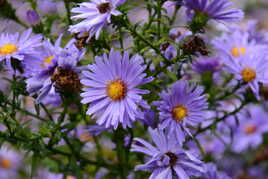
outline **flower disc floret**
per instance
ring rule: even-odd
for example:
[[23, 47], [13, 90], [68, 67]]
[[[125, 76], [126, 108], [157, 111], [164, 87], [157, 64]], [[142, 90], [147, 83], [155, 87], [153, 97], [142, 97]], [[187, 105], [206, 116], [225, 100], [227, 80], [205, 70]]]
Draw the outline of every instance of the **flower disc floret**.
[[250, 82], [256, 78], [256, 71], [254, 69], [247, 67], [243, 69], [241, 73], [242, 77], [245, 82]]
[[187, 109], [186, 107], [182, 105], [177, 105], [179, 106], [175, 106], [172, 111], [173, 118], [178, 121], [180, 121], [184, 120], [184, 118], [187, 114]]
[[125, 83], [121, 80], [117, 80], [110, 82], [107, 86], [107, 94], [111, 99], [115, 101], [123, 99], [125, 97], [127, 89]]
[[235, 47], [231, 49], [231, 54], [235, 57], [239, 57], [241, 55], [245, 55], [246, 53], [246, 48], [242, 47]]
[[9, 43], [7, 44], [6, 44], [1, 47], [0, 48], [0, 55], [8, 55], [12, 54], [18, 50], [18, 47], [14, 44]]
[[0, 165], [1, 167], [6, 169], [10, 168], [12, 163], [10, 162], [12, 161], [6, 158], [2, 158], [1, 160], [0, 158]]

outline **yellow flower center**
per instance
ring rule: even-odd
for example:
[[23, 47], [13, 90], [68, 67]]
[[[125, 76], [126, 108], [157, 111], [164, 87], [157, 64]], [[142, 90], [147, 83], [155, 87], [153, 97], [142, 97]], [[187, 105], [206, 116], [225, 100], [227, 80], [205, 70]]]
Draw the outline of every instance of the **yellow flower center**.
[[245, 133], [249, 135], [255, 133], [257, 129], [256, 125], [250, 124], [246, 126], [244, 130]]
[[53, 60], [54, 56], [50, 56], [48, 57], [42, 61], [47, 64], [51, 64], [52, 62], [52, 58]]
[[3, 168], [7, 169], [11, 167], [11, 161], [8, 159], [3, 158], [5, 159], [0, 159], [0, 166]]
[[16, 45], [12, 44], [8, 43], [10, 44], [6, 44], [1, 47], [0, 48], [0, 55], [4, 56], [2, 55], [8, 55], [13, 53], [17, 51], [18, 49]]
[[123, 99], [125, 97], [127, 88], [126, 87], [123, 81], [119, 80], [114, 80], [116, 81], [111, 81], [107, 86], [107, 94], [111, 99], [115, 101]]
[[173, 118], [178, 121], [182, 121], [187, 114], [188, 112], [186, 107], [182, 105], [177, 105], [179, 106], [175, 106], [172, 111]]
[[231, 54], [235, 57], [239, 57], [241, 55], [245, 55], [246, 51], [246, 48], [242, 47], [235, 47], [231, 49]]
[[245, 82], [250, 82], [256, 78], [256, 73], [254, 69], [250, 68], [244, 68], [241, 73], [242, 77]]

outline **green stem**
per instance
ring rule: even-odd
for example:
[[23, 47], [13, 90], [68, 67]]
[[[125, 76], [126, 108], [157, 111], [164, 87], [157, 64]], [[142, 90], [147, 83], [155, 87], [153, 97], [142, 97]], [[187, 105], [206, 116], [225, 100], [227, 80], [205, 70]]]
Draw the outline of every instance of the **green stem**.
[[126, 152], [124, 144], [124, 136], [125, 132], [121, 127], [114, 132], [114, 140], [116, 143], [116, 149], [118, 164], [118, 170], [120, 177], [120, 179], [125, 179], [127, 175], [127, 168], [128, 168], [126, 156]]
[[161, 37], [161, 13], [162, 5], [161, 0], [157, 0], [157, 11], [156, 9], [157, 13], [157, 34], [159, 40]]
[[[42, 121], [48, 121], [44, 118], [40, 117], [40, 116], [30, 112], [21, 108], [17, 105], [13, 105], [13, 104], [7, 101], [5, 101], [5, 104], [9, 105], [13, 107], [15, 107], [13, 108], [24, 114], [29, 116], [33, 117]], [[3, 107], [5, 107], [1, 104], [0, 102], [0, 106]]]
[[131, 34], [137, 38], [142, 41], [147, 45], [149, 46], [159, 55], [165, 60], [164, 63], [170, 65], [170, 61], [162, 54], [159, 48], [160, 47], [156, 47], [149, 41], [136, 31], [128, 21], [126, 21], [125, 24], [124, 24], [127, 29], [128, 30], [129, 30]]
[[247, 103], [248, 102], [242, 102], [242, 104], [237, 108], [233, 111], [225, 115], [221, 118], [217, 118], [212, 124], [204, 128], [199, 129], [193, 136], [194, 137], [195, 137], [199, 134], [204, 132], [212, 128], [218, 124], [220, 122], [224, 120], [230, 116], [234, 115], [240, 111]]
[[71, 25], [73, 24], [71, 18], [70, 2], [69, 0], [64, 0], [65, 8], [66, 8], [67, 16], [68, 24]]

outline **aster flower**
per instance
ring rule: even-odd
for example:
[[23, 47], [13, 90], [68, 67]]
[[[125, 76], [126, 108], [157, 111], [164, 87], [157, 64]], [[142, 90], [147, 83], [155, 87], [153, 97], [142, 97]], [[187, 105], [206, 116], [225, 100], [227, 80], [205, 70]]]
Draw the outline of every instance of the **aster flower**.
[[65, 175], [61, 174], [58, 174], [49, 172], [47, 169], [39, 169], [36, 175], [37, 178], [44, 179], [63, 179], [61, 178]]
[[37, 8], [42, 15], [51, 14], [56, 13], [57, 11], [57, 3], [51, 0], [45, 0], [47, 1], [42, 0], [38, 0], [37, 3]]
[[42, 36], [40, 35], [31, 36], [32, 30], [30, 29], [21, 34], [17, 33], [13, 34], [6, 33], [0, 34], [0, 61], [6, 60], [6, 64], [12, 69], [11, 62], [11, 58], [21, 61], [25, 60], [25, 56], [30, 55], [32, 55], [36, 53], [35, 48], [41, 46], [42, 44], [41, 45]]
[[65, 177], [67, 179], [76, 179], [76, 177], [69, 175], [65, 176], [64, 174], [54, 173], [50, 172], [46, 169], [39, 169], [37, 173], [37, 174], [36, 178], [41, 179], [61, 179]]
[[40, 23], [40, 19], [39, 15], [36, 11], [32, 10], [28, 10], [26, 14], [27, 22], [31, 25], [36, 25]]
[[190, 18], [194, 17], [197, 14], [204, 16], [207, 19], [212, 19], [220, 21], [225, 21], [227, 22], [234, 21], [242, 19], [244, 14], [241, 10], [234, 8], [233, 7], [233, 3], [229, 0], [184, 0], [183, 4], [187, 9], [187, 13]]
[[238, 80], [242, 80], [243, 82], [247, 83], [255, 95], [257, 99], [260, 99], [259, 90], [259, 83], [268, 84], [268, 79], [266, 74], [264, 73], [267, 71], [268, 67], [268, 62], [265, 54], [261, 53], [255, 53], [257, 54], [253, 54], [246, 56], [242, 56], [240, 60], [238, 61], [234, 61], [234, 60], [230, 58], [225, 58], [224, 62], [228, 69], [230, 73], [234, 74], [236, 79]]
[[201, 56], [202, 57], [200, 57], [195, 61], [194, 62], [192, 65], [193, 70], [198, 73], [213, 72], [215, 72], [220, 71], [221, 67], [221, 65], [218, 58], [217, 57], [209, 58]]
[[96, 63], [88, 66], [88, 71], [83, 72], [84, 77], [80, 82], [87, 87], [83, 89], [84, 93], [80, 94], [84, 100], [80, 101], [85, 104], [90, 103], [87, 113], [89, 115], [93, 115], [94, 118], [98, 118], [97, 123], [106, 127], [107, 128], [112, 127], [116, 128], [121, 123], [125, 127], [130, 127], [132, 122], [134, 122], [139, 115], [141, 111], [138, 106], [138, 105], [144, 108], [148, 107], [146, 103], [142, 98], [141, 94], [147, 94], [149, 91], [137, 88], [137, 87], [149, 82], [153, 79], [151, 78], [145, 78], [146, 74], [143, 73], [146, 67], [143, 63], [142, 57], [138, 55], [133, 56], [130, 60], [128, 53], [126, 51], [122, 57], [119, 51], [110, 50], [111, 51], [108, 57], [105, 53], [103, 56], [96, 57]]
[[246, 29], [245, 29], [249, 34], [249, 39], [250, 41], [254, 41], [259, 44], [263, 44], [267, 45], [268, 43], [268, 38], [265, 30], [260, 30], [258, 29], [258, 25], [257, 21], [253, 20], [249, 20], [247, 23]]
[[101, 134], [102, 132], [107, 131], [111, 131], [111, 128], [105, 128], [104, 126], [96, 125], [91, 125], [87, 127], [87, 130], [91, 136], [97, 136]]
[[200, 178], [203, 179], [231, 179], [231, 177], [230, 177], [226, 174], [223, 172], [219, 172], [217, 169], [216, 165], [212, 163], [207, 163], [209, 164], [205, 164], [207, 165], [205, 166], [207, 170], [206, 174], [205, 174]]
[[75, 136], [82, 142], [89, 142], [93, 140], [93, 138], [89, 132], [86, 126], [82, 124], [80, 124], [80, 126], [79, 124], [75, 130]]
[[206, 95], [203, 95], [203, 88], [198, 86], [191, 86], [185, 81], [181, 80], [172, 85], [171, 90], [162, 92], [160, 95], [162, 101], [157, 101], [153, 103], [158, 107], [159, 113], [160, 122], [159, 127], [162, 129], [167, 129], [169, 132], [169, 134], [174, 133], [176, 134], [177, 138], [180, 142], [183, 142], [185, 137], [185, 132], [190, 133], [188, 126], [195, 126], [199, 123], [203, 121], [204, 117], [204, 110], [207, 108]]
[[213, 46], [218, 50], [220, 51], [220, 54], [223, 59], [231, 57], [232, 58], [237, 61], [238, 60], [243, 56], [246, 56], [256, 52], [257, 51], [263, 50], [265, 47], [256, 43], [256, 41], [254, 41], [250, 40], [250, 34], [247, 32], [243, 32], [239, 29], [235, 28], [236, 29], [232, 28], [231, 27], [230, 32], [224, 34], [222, 37], [216, 38], [212, 41]]
[[[74, 44], [72, 42], [67, 44], [63, 50], [59, 47], [60, 41], [60, 38], [56, 43], [55, 47], [50, 44], [48, 42], [48, 48], [47, 53], [44, 53], [45, 57], [37, 67], [35, 72], [26, 80], [27, 86], [27, 91], [32, 95], [38, 94], [37, 103], [46, 101], [48, 96], [52, 95], [53, 96], [58, 96], [64, 93], [73, 94], [80, 91], [81, 86], [79, 72], [80, 74], [80, 68], [77, 67], [77, 63], [83, 58], [84, 52], [82, 51], [78, 51]], [[60, 48], [57, 52], [55, 48], [56, 47]], [[51, 49], [55, 50], [50, 51]], [[71, 53], [76, 52], [78, 53]]]
[[173, 177], [177, 179], [188, 179], [192, 176], [201, 176], [199, 175], [205, 172], [204, 166], [200, 160], [199, 160], [189, 152], [184, 150], [174, 135], [166, 135], [162, 130], [156, 129], [155, 130], [149, 129], [150, 134], [155, 146], [154, 146], [140, 138], [135, 138], [131, 150], [134, 152], [138, 152], [143, 153], [149, 156], [150, 158], [145, 164], [139, 165], [135, 167], [135, 170], [150, 171], [152, 172], [150, 179], [172, 179]]
[[105, 168], [100, 168], [97, 172], [95, 176], [95, 179], [103, 179], [103, 177], [104, 177], [110, 172]]
[[162, 44], [160, 47], [160, 49], [164, 56], [169, 60], [171, 60], [177, 56], [177, 50], [174, 46], [174, 45], [171, 44], [167, 42], [167, 43]]
[[251, 105], [247, 107], [245, 111], [241, 112], [238, 116], [239, 122], [240, 120], [238, 128], [236, 128], [234, 135], [233, 147], [232, 147], [234, 151], [239, 152], [241, 152], [249, 148], [255, 148], [262, 143], [262, 135], [267, 132], [268, 132], [268, 125], [267, 121], [268, 113], [263, 110], [261, 106], [255, 105]]
[[188, 37], [192, 35], [193, 35], [191, 31], [186, 28], [178, 27], [176, 28], [172, 28], [169, 33], [169, 37], [173, 40], [178, 44], [182, 44], [180, 43], [182, 42]]
[[3, 145], [0, 150], [0, 177], [1, 179], [16, 178], [17, 176], [17, 172], [19, 168], [21, 165], [22, 157], [19, 153], [14, 150], [9, 146], [7, 145]]
[[163, 14], [168, 16], [171, 17], [172, 17], [173, 13], [174, 14], [176, 6], [178, 3], [174, 1], [166, 0], [168, 1], [165, 1], [162, 7], [163, 9]]
[[40, 48], [36, 49], [36, 54], [33, 56], [27, 56], [27, 58], [23, 61], [24, 75], [28, 77], [41, 71], [42, 71], [52, 64], [53, 64], [53, 60], [60, 57], [63, 58], [65, 57], [77, 59], [78, 61], [82, 59], [83, 56], [85, 51], [83, 50], [79, 50], [75, 45], [75, 40], [73, 39], [68, 42], [65, 46], [66, 47], [61, 47], [62, 36], [61, 34], [53, 45], [50, 40], [50, 39], [45, 40]]
[[148, 126], [152, 128], [153, 129], [155, 129], [157, 126], [157, 121], [155, 116], [155, 112], [153, 110], [149, 109], [150, 110], [146, 110], [142, 112], [143, 114], [139, 120], [146, 126]]
[[[199, 135], [198, 136], [197, 138], [204, 151], [206, 154], [215, 156], [215, 158], [220, 158], [218, 157], [222, 156], [222, 155], [226, 148], [225, 143], [229, 142], [229, 141], [225, 135], [226, 134], [220, 133], [219, 134], [221, 138], [216, 137], [215, 135], [211, 134], [211, 131], [209, 131], [204, 133], [203, 133]], [[196, 143], [192, 144], [196, 147], [193, 148], [197, 149]], [[199, 152], [198, 150], [197, 152]]]
[[125, 0], [91, 0], [91, 2], [85, 2], [80, 4], [80, 6], [72, 9], [72, 12], [78, 14], [71, 17], [75, 20], [80, 19], [85, 19], [75, 25], [70, 26], [69, 30], [73, 33], [81, 33], [88, 32], [92, 37], [95, 33], [96, 38], [98, 38], [102, 29], [104, 28], [104, 26], [111, 22], [111, 16], [113, 15], [117, 16], [121, 14], [120, 12], [116, 10], [117, 7], [125, 2]]

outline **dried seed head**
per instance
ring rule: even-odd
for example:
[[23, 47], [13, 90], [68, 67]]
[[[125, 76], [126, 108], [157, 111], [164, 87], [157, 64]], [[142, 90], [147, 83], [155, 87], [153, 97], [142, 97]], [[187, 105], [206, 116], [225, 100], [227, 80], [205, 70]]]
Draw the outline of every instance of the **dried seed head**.
[[80, 82], [79, 75], [75, 72], [69, 69], [61, 68], [63, 67], [58, 67], [56, 71], [57, 72], [54, 72], [51, 78], [51, 79], [54, 83], [55, 88], [60, 92], [64, 93], [77, 92], [81, 89], [82, 86]]

